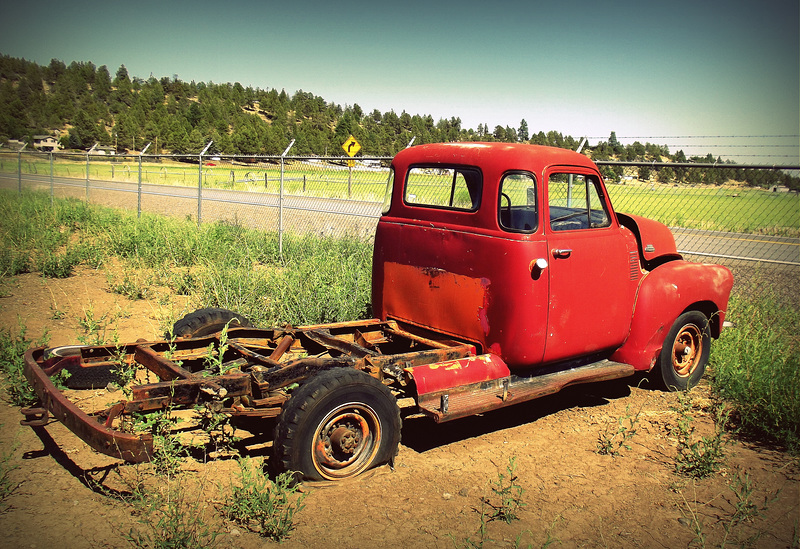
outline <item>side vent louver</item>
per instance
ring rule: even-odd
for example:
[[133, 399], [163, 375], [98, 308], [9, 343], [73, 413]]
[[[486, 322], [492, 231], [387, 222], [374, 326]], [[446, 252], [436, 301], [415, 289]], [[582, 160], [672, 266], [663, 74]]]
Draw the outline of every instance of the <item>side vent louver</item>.
[[638, 254], [639, 253], [635, 251], [630, 251], [629, 256], [630, 280], [636, 280], [639, 278], [640, 272]]

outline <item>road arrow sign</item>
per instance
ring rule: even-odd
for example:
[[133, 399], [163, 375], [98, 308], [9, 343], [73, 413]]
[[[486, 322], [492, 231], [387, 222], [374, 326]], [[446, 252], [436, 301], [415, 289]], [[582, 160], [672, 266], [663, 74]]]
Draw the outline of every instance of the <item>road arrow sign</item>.
[[351, 157], [353, 157], [361, 150], [361, 146], [351, 134], [342, 146], [343, 150]]

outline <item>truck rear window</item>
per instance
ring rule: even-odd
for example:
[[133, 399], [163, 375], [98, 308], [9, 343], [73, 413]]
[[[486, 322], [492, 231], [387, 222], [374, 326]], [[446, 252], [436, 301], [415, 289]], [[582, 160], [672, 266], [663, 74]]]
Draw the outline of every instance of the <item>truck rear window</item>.
[[404, 195], [404, 200], [406, 204], [466, 211], [475, 211], [479, 206], [482, 187], [482, 174], [478, 169], [465, 167], [418, 166], [408, 169]]
[[503, 229], [514, 232], [534, 232], [538, 226], [538, 216], [537, 211], [535, 178], [530, 172], [512, 172], [504, 175], [500, 187], [500, 193], [498, 209], [498, 217], [500, 225]]

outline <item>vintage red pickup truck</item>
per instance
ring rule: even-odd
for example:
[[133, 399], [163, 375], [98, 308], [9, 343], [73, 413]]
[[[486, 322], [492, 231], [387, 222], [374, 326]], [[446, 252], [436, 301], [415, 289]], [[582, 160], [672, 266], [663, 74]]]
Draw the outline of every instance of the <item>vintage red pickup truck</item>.
[[[728, 268], [683, 261], [667, 226], [641, 217], [614, 212], [598, 168], [585, 156], [568, 150], [520, 144], [451, 143], [414, 146], [398, 153], [392, 162], [384, 207], [374, 240], [372, 303], [375, 319], [325, 325], [258, 329], [233, 311], [202, 309], [176, 323], [173, 340], [138, 342], [119, 347], [93, 346], [30, 350], [25, 356], [26, 374], [41, 402], [23, 410], [26, 425], [44, 426], [52, 415], [98, 451], [130, 461], [145, 461], [153, 455], [153, 436], [124, 430], [126, 415], [211, 403], [232, 417], [260, 421], [274, 434], [272, 462], [278, 470], [296, 471], [306, 478], [334, 480], [351, 477], [395, 458], [403, 417], [421, 413], [441, 423], [555, 393], [568, 385], [630, 376], [646, 370], [667, 389], [682, 390], [695, 385], [704, 372], [712, 339], [720, 336], [733, 280]], [[64, 369], [71, 373], [68, 384], [86, 388], [121, 364], [155, 373], [161, 381], [131, 386], [130, 398], [98, 411], [84, 411], [53, 384], [51, 376]]]

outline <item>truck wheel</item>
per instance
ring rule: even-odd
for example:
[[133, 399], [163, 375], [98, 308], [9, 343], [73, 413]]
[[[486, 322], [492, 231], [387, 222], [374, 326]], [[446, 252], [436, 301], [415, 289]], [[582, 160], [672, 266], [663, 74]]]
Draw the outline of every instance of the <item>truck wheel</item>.
[[709, 357], [711, 340], [709, 322], [705, 315], [697, 311], [689, 311], [678, 317], [668, 333], [659, 357], [661, 377], [665, 388], [674, 391], [685, 391], [698, 383], [704, 372]]
[[349, 368], [337, 368], [317, 374], [296, 390], [284, 405], [276, 427], [273, 454], [275, 468], [279, 471], [293, 471], [308, 479], [317, 480], [339, 480], [355, 476], [377, 465], [390, 461], [397, 454], [401, 429], [400, 413], [394, 396], [380, 381], [360, 371]]
[[[221, 308], [207, 308], [200, 309], [188, 314], [176, 322], [172, 329], [172, 336], [177, 337], [190, 338], [206, 336], [221, 331], [227, 324], [230, 327], [253, 327], [252, 323], [246, 318], [239, 314], [229, 310]], [[166, 338], [170, 339], [171, 334], [167, 333]]]

